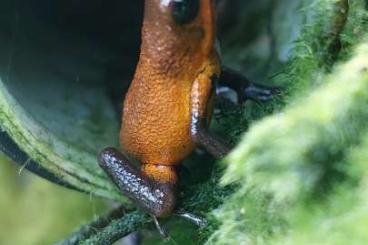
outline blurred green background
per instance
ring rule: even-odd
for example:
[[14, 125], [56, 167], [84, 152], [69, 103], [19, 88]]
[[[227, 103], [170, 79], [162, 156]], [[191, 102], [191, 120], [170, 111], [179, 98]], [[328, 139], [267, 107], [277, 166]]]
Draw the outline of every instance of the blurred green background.
[[0, 244], [22, 245], [39, 244], [51, 244], [60, 240], [69, 234], [80, 225], [89, 221], [99, 214], [103, 210], [105, 206], [104, 202], [94, 196], [91, 196], [67, 189], [48, 182], [32, 174], [11, 162], [2, 155], [0, 155]]

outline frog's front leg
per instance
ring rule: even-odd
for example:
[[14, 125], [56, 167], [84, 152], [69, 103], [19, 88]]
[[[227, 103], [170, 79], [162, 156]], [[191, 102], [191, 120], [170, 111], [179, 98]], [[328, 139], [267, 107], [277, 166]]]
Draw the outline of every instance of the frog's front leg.
[[279, 94], [281, 89], [277, 87], [270, 87], [252, 82], [247, 78], [243, 75], [236, 71], [229, 68], [223, 67], [221, 73], [221, 75], [218, 82], [220, 86], [222, 86], [230, 88], [236, 92], [238, 97], [238, 103], [242, 103], [249, 99], [258, 102], [266, 102], [270, 100], [277, 94]]
[[219, 138], [209, 132], [208, 128], [212, 111], [212, 106], [214, 97], [215, 89], [214, 78], [217, 76], [210, 76], [205, 73], [200, 74], [193, 84], [191, 92], [191, 126], [190, 131], [193, 141], [202, 146], [211, 154], [215, 157], [221, 158], [228, 154], [230, 148]]
[[[124, 155], [114, 148], [107, 148], [101, 152], [99, 158], [99, 164], [117, 186], [122, 193], [123, 193], [142, 208], [156, 217], [166, 217], [171, 214], [175, 207], [176, 200], [175, 189], [177, 179], [175, 167], [159, 165], [142, 165], [142, 171], [140, 172], [136, 169]], [[154, 176], [169, 176], [169, 178], [163, 178], [159, 179]]]

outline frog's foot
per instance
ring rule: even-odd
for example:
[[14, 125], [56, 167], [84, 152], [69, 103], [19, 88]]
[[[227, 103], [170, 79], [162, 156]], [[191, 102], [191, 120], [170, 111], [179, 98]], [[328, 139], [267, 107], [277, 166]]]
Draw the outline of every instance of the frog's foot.
[[248, 85], [238, 92], [238, 99], [240, 103], [244, 102], [248, 99], [258, 102], [266, 102], [272, 100], [275, 95], [275, 94], [279, 94], [278, 89], [278, 88], [273, 87], [269, 87], [262, 85], [254, 83], [249, 83]]
[[[131, 199], [135, 203], [148, 212], [156, 217], [166, 217], [171, 214], [175, 206], [175, 183], [166, 181], [162, 182], [157, 179], [148, 177], [146, 172], [136, 170], [126, 157], [117, 150], [113, 148], [107, 148], [100, 153], [99, 158], [99, 164], [110, 177], [122, 193]], [[159, 175], [166, 171], [172, 171], [172, 169], [167, 169], [167, 167], [158, 165], [159, 166], [149, 166], [148, 169], [155, 169], [157, 174]]]
[[190, 222], [196, 225], [201, 229], [205, 228], [208, 224], [206, 220], [203, 218], [195, 215], [191, 213], [187, 212], [183, 210], [178, 210], [174, 212], [174, 216], [175, 215], [189, 221]]
[[235, 91], [237, 94], [238, 103], [243, 103], [247, 100], [250, 100], [258, 102], [266, 102], [272, 100], [275, 96], [280, 94], [282, 90], [280, 87], [271, 87], [251, 82], [250, 80], [238, 72], [228, 68], [223, 68], [221, 72], [221, 76], [219, 80], [219, 84], [220, 86], [229, 88]]

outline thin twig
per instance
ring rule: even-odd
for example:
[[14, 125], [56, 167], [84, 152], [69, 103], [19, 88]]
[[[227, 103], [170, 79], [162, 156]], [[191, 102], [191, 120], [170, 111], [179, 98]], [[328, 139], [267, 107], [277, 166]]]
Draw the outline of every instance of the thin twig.
[[114, 220], [107, 226], [102, 230], [87, 239], [73, 244], [86, 244], [84, 245], [90, 244], [109, 245], [115, 242], [131, 233], [136, 231], [152, 221], [149, 215], [143, 213], [143, 212], [137, 210], [126, 214], [122, 217], [120, 219]]
[[96, 234], [107, 226], [114, 220], [121, 218], [127, 212], [125, 208], [121, 206], [109, 212], [106, 216], [100, 217], [91, 223], [82, 227], [77, 231], [71, 235], [71, 236], [60, 242], [56, 244], [59, 245], [71, 245], [78, 244], [82, 241], [87, 239], [92, 236]]
[[[83, 227], [68, 238], [57, 245], [93, 244], [109, 245], [133, 232], [135, 232], [144, 227], [153, 221], [151, 217], [143, 211], [135, 210], [123, 212], [113, 211], [107, 217], [98, 219], [98, 220], [88, 225]], [[217, 184], [219, 170], [216, 170], [216, 176], [214, 176], [207, 182], [199, 184], [183, 189], [182, 192], [183, 196], [179, 197], [180, 207], [183, 210], [189, 210], [194, 212], [199, 215], [203, 215], [218, 206], [223, 201], [225, 196], [232, 192], [232, 188], [222, 188]], [[203, 231], [203, 228], [198, 229]], [[211, 226], [212, 229], [215, 226]]]

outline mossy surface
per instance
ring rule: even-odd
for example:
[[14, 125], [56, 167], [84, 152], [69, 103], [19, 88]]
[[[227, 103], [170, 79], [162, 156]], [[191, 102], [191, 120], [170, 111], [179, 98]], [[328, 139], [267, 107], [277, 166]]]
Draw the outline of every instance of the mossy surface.
[[[221, 184], [238, 183], [238, 189], [214, 214], [222, 223], [209, 239], [208, 244], [344, 244], [348, 243], [363, 244], [367, 239], [362, 227], [366, 227], [368, 222], [365, 198], [366, 184], [366, 165], [364, 149], [367, 128], [366, 124], [367, 86], [368, 48], [365, 35], [367, 12], [362, 1], [335, 1], [314, 1], [303, 10], [313, 13], [314, 17], [305, 26], [297, 42], [290, 60], [282, 73], [273, 78], [275, 82], [288, 80], [293, 82], [289, 88], [289, 96], [284, 97], [286, 107], [276, 114], [254, 123], [233, 152], [226, 160], [227, 168]], [[339, 30], [339, 49], [334, 49], [330, 46], [335, 37], [331, 37], [333, 27]], [[342, 26], [341, 21], [346, 21]]]

